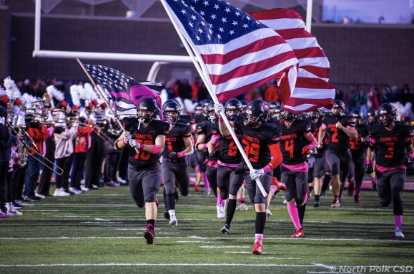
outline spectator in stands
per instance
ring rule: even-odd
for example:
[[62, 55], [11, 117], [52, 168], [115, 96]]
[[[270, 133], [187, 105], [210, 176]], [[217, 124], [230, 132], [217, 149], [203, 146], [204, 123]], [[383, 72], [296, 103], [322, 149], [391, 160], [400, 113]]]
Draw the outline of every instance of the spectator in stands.
[[394, 86], [391, 87], [391, 92], [389, 95], [388, 100], [397, 110], [397, 118], [399, 121], [401, 114], [402, 106], [400, 102], [401, 98], [400, 93], [398, 90], [398, 87], [394, 85]]
[[405, 84], [404, 87], [401, 92], [401, 102], [402, 106], [401, 113], [402, 115], [411, 116], [412, 114], [412, 109], [413, 105], [412, 102], [414, 102], [414, 95], [413, 90], [410, 89], [408, 84]]
[[264, 99], [266, 102], [277, 101], [275, 102], [280, 102], [279, 90], [276, 85], [271, 83], [267, 83], [264, 93]]
[[342, 90], [338, 88], [336, 88], [335, 98], [336, 100], [340, 100], [343, 101], [344, 95]]
[[35, 93], [33, 88], [31, 87], [31, 83], [29, 79], [26, 79], [24, 82], [24, 84], [22, 88], [21, 87], [21, 92], [22, 94], [27, 93], [33, 96], [34, 96]]
[[378, 87], [374, 86], [372, 86], [369, 93], [368, 108], [369, 109], [376, 110], [378, 109], [380, 105], [379, 102], [379, 98]]
[[390, 102], [389, 101], [389, 93], [390, 95], [389, 87], [384, 87], [381, 92], [380, 97], [380, 105], [384, 103]]
[[200, 101], [207, 99], [211, 100], [211, 97], [204, 83], [202, 82], [201, 81], [201, 86], [198, 91], [198, 102], [202, 102]]
[[359, 91], [360, 92], [356, 94], [354, 98], [355, 104], [355, 109], [360, 109], [364, 116], [368, 115], [367, 114], [367, 107], [368, 97], [366, 93], [364, 88], [360, 88]]
[[354, 98], [356, 94], [356, 90], [354, 85], [351, 85], [349, 91], [347, 92], [345, 97], [344, 100], [348, 108], [349, 113], [350, 111], [351, 113], [354, 108], [355, 104]]
[[201, 80], [199, 76], [197, 76], [196, 78], [195, 76], [195, 81], [193, 82], [191, 86], [192, 92], [192, 99], [195, 100], [198, 98], [198, 92], [200, 88], [202, 85], [202, 84]]
[[188, 82], [188, 79], [183, 79], [181, 83], [178, 88], [178, 93], [180, 97], [181, 97], [183, 101], [186, 99], [191, 99], [191, 94], [192, 92], [191, 87]]

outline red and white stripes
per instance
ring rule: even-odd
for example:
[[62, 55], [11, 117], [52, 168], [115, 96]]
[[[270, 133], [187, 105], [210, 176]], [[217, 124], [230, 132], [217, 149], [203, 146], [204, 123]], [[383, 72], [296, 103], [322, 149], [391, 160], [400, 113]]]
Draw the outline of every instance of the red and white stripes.
[[300, 112], [313, 110], [322, 107], [331, 107], [335, 94], [335, 89], [334, 85], [328, 82], [330, 65], [328, 60], [323, 50], [319, 45], [315, 37], [305, 30], [305, 25], [300, 15], [293, 10], [281, 9], [273, 9], [271, 10], [249, 14], [253, 17], [274, 30], [286, 41], [293, 50], [299, 62], [296, 85], [293, 88], [282, 81], [280, 85], [282, 100], [284, 104], [284, 108], [292, 112]]

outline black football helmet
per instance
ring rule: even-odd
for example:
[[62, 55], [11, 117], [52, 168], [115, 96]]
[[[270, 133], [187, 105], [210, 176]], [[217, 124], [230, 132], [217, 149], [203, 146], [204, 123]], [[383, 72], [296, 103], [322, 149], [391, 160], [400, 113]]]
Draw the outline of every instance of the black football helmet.
[[241, 112], [244, 113], [245, 113], [245, 112], [247, 108], [248, 102], [244, 100], [242, 100], [240, 101], [242, 105]]
[[270, 112], [271, 111], [278, 106], [279, 106], [279, 103], [275, 101], [272, 101], [268, 103], [269, 107]]
[[367, 112], [367, 116], [370, 117], [371, 116], [372, 117], [376, 117], [376, 114], [374, 110], [370, 110]]
[[[161, 114], [160, 113], [160, 110], [158, 105], [154, 99], [149, 97], [146, 97], [141, 100], [138, 104], [137, 109], [137, 116], [141, 123], [147, 123], [151, 121], [156, 119], [157, 115]], [[141, 115], [140, 111], [149, 111], [152, 113], [150, 114], [146, 114], [143, 116]]]
[[281, 108], [280, 104], [279, 106], [276, 106], [271, 113], [271, 118], [278, 120], [280, 119]]
[[310, 119], [318, 119], [321, 115], [320, 111], [317, 109], [313, 110], [308, 112], [309, 118]]
[[[245, 125], [249, 127], [255, 127], [261, 125], [265, 123], [269, 115], [269, 109], [267, 104], [264, 100], [256, 99], [251, 102], [247, 105], [246, 114], [246, 118], [244, 122]], [[253, 116], [256, 118], [251, 118], [251, 116]]]
[[[332, 109], [333, 115], [336, 119], [337, 118], [341, 117], [345, 115], [345, 103], [341, 100], [336, 99], [336, 100], [333, 101], [333, 105]], [[335, 109], [338, 109], [339, 107], [340, 111], [341, 112], [336, 112]]]
[[212, 100], [205, 99], [200, 102], [200, 103], [202, 106], [204, 114], [205, 113], [207, 113], [207, 108], [209, 104], [211, 101]]
[[208, 104], [207, 109], [207, 118], [211, 123], [215, 123], [218, 119], [218, 115], [215, 112], [214, 102], [212, 101]]
[[380, 123], [384, 126], [387, 127], [391, 125], [393, 121], [395, 121], [397, 117], [397, 110], [392, 104], [388, 103], [385, 103], [381, 105], [378, 110], [378, 114]]
[[[227, 118], [231, 121], [233, 121], [235, 120], [238, 115], [239, 117], [240, 112], [242, 108], [242, 104], [241, 103], [238, 99], [234, 98], [233, 98], [226, 102], [225, 107], [224, 107]], [[227, 112], [230, 110], [236, 110], [238, 111], [237, 115], [231, 115]]]
[[364, 116], [362, 112], [363, 111], [361, 111], [357, 109], [355, 110], [354, 110], [350, 113], [350, 117], [351, 115], [355, 120], [356, 118], [357, 124], [361, 125], [362, 123], [363, 118], [364, 120]]
[[296, 114], [292, 113], [287, 110], [282, 110], [280, 114], [280, 119], [285, 122], [290, 122], [295, 119], [297, 118]]
[[[163, 108], [164, 118], [166, 118], [170, 123], [171, 124], [175, 124], [179, 118], [181, 110], [181, 106], [180, 105], [177, 101], [173, 99], [169, 99], [163, 104]], [[168, 112], [176, 112], [177, 114], [175, 117], [168, 114], [166, 113]]]

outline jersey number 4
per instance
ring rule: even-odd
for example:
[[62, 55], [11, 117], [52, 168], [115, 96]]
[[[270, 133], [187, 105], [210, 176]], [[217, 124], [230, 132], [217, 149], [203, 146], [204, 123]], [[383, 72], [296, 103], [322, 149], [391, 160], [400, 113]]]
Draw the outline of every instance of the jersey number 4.
[[294, 150], [294, 139], [289, 139], [285, 140], [285, 151], [289, 152], [290, 158], [293, 158]]
[[[144, 161], [149, 160], [150, 156], [150, 153], [146, 151], [142, 150], [141, 151], [138, 155], [138, 153], [135, 154], [135, 159], [139, 159]], [[153, 142], [150, 140], [145, 140], [145, 141], [138, 139], [134, 139], [139, 143], [149, 145], [153, 145]]]
[[243, 139], [242, 142], [245, 147], [244, 148], [245, 152], [248, 157], [250, 162], [257, 162], [259, 158], [260, 145], [259, 144], [251, 143], [246, 140]]

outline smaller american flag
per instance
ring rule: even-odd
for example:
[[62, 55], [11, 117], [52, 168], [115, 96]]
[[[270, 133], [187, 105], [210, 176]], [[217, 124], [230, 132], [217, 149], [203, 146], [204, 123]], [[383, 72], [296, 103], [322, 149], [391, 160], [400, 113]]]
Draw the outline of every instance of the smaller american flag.
[[[103, 85], [105, 94], [109, 94], [115, 103], [116, 107], [116, 112], [118, 115], [129, 116], [136, 115], [136, 107], [142, 98], [150, 97], [155, 99], [160, 106], [161, 100], [157, 92], [135, 80], [131, 77], [119, 71], [109, 67], [98, 65], [85, 64], [84, 67], [96, 83]], [[157, 84], [153, 83], [151, 84], [155, 85]]]

